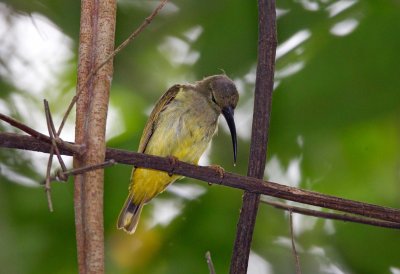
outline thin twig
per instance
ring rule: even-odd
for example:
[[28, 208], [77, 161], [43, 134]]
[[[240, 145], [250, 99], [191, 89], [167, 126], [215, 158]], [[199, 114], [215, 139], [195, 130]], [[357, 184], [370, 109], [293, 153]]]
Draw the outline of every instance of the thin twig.
[[111, 159], [101, 163], [83, 167], [64, 171], [61, 170], [57, 171], [55, 176], [51, 177], [51, 180], [62, 181], [67, 181], [68, 177], [71, 175], [76, 175], [99, 169], [102, 169], [113, 165], [116, 164], [115, 160]]
[[[52, 144], [51, 138], [50, 137], [43, 134], [24, 124], [6, 115], [0, 113], [0, 120], [2, 120], [30, 135], [36, 139], [40, 141], [45, 143]], [[84, 152], [85, 148], [84, 146], [70, 143], [64, 141], [59, 138], [56, 141], [58, 145], [61, 145], [74, 154], [80, 155]], [[7, 134], [9, 133], [5, 133], [3, 134]]]
[[50, 212], [53, 212], [53, 208], [51, 192], [51, 182], [50, 175], [52, 164], [54, 152], [55, 145], [53, 135], [53, 130], [50, 124], [50, 112], [47, 100], [44, 100], [45, 115], [47, 124], [48, 131], [52, 142], [53, 143], [50, 152], [47, 167], [45, 183], [45, 190], [48, 203], [48, 207]]
[[47, 136], [22, 123], [8, 116], [1, 113], [0, 114], [0, 120], [2, 120], [8, 123], [14, 127], [19, 129], [35, 138], [39, 139], [40, 140], [50, 141], [50, 138]]
[[[46, 120], [48, 124], [48, 129], [50, 136], [54, 135], [54, 137], [58, 137], [58, 133], [57, 135], [55, 128], [51, 114], [49, 105], [47, 100], [45, 99], [42, 101], [44, 102], [44, 106], [46, 118]], [[52, 135], [50, 134], [53, 133]]]
[[113, 53], [108, 56], [105, 60], [91, 72], [88, 78], [89, 78], [93, 77], [95, 73], [96, 73], [109, 61], [114, 57], [122, 50], [134, 39], [151, 23], [154, 18], [159, 12], [166, 4], [169, 0], [161, 0], [159, 4], [147, 18], [145, 18], [141, 25], [124, 41], [115, 49]]
[[[86, 86], [88, 83], [97, 72], [114, 57], [122, 50], [133, 40], [151, 23], [154, 18], [159, 12], [166, 4], [169, 0], [161, 0], [159, 4], [147, 18], [145, 18], [141, 25], [123, 42], [99, 65], [94, 69], [90, 72], [83, 86]], [[62, 130], [71, 111], [73, 107], [77, 101], [82, 91], [78, 91], [72, 99], [65, 114], [64, 115], [61, 124], [57, 133], [60, 135]]]
[[296, 274], [301, 274], [301, 270], [299, 258], [296, 248], [294, 239], [293, 226], [292, 214], [292, 210], [289, 210], [289, 220], [290, 230], [291, 238], [292, 250], [294, 258], [295, 258]]
[[215, 270], [211, 257], [210, 251], [207, 251], [205, 255], [205, 256], [209, 270], [210, 274], [216, 274]]
[[61, 156], [60, 152], [56, 143], [55, 139], [53, 137], [52, 142], [52, 144], [57, 157], [63, 171], [66, 171], [67, 169], [65, 164]]
[[53, 136], [56, 134], [54, 124], [52, 120], [52, 119], [49, 106], [47, 100], [44, 100], [45, 117], [46, 117], [47, 126], [49, 134], [52, 144], [48, 161], [46, 174], [45, 185], [45, 190], [48, 203], [49, 211], [53, 213], [53, 209], [51, 193], [51, 181], [50, 174], [54, 152], [55, 151], [60, 164], [62, 166], [63, 170], [67, 170], [61, 156], [54, 138], [59, 136]]
[[62, 170], [65, 171], [67, 170], [66, 166], [62, 158], [56, 142], [55, 140], [59, 138], [59, 137], [55, 129], [55, 128], [51, 114], [48, 102], [45, 98], [44, 100], [44, 105], [46, 118], [48, 129], [49, 134], [52, 144], [53, 152], [55, 151]]
[[[60, 170], [57, 170], [53, 176], [49, 176], [50, 183], [52, 181], [56, 181], [61, 182], [59, 181], [65, 182], [67, 181], [70, 175], [76, 176], [75, 175], [81, 174], [98, 169], [103, 169], [106, 167], [112, 166], [112, 165], [116, 164], [116, 160], [111, 159], [102, 163], [83, 167], [64, 171]], [[44, 184], [48, 183], [47, 182], [47, 176], [46, 179], [43, 183]]]
[[70, 113], [73, 107], [78, 99], [80, 92], [78, 92], [72, 99], [67, 109], [67, 110], [64, 115], [61, 123], [57, 132], [57, 135], [60, 136], [63, 128]]
[[384, 221], [372, 218], [366, 218], [358, 216], [345, 214], [325, 212], [294, 206], [288, 205], [284, 203], [273, 201], [268, 200], [262, 197], [261, 202], [272, 206], [276, 208], [294, 212], [295, 213], [321, 218], [328, 219], [338, 220], [342, 221], [349, 222], [364, 224], [374, 226], [389, 228], [396, 229], [400, 229], [400, 224], [394, 222]]
[[50, 212], [53, 212], [53, 206], [51, 194], [51, 185], [50, 172], [52, 163], [53, 155], [53, 148], [52, 146], [50, 153], [47, 168], [45, 183], [45, 190], [48, 203], [48, 207]]
[[[291, 201], [359, 215], [380, 220], [387, 221], [400, 224], [400, 210], [395, 208], [386, 207], [352, 200], [298, 188], [292, 187], [286, 185], [240, 175], [225, 171], [223, 179], [215, 168], [194, 165], [177, 160], [174, 166], [174, 174], [177, 174], [201, 180], [205, 182], [248, 191]], [[171, 164], [168, 158], [161, 157], [117, 149], [107, 148], [105, 159], [113, 159], [118, 163], [153, 169], [168, 172], [171, 170]], [[49, 153], [51, 147], [48, 143], [40, 141], [32, 137], [13, 133], [4, 133], [0, 132], [0, 147], [15, 148]], [[74, 143], [59, 143], [60, 152], [64, 155], [73, 155], [76, 148]]]

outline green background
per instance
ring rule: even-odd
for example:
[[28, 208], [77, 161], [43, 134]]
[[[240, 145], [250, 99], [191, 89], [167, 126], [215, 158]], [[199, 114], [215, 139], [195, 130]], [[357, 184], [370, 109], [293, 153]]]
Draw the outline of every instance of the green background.
[[[272, 110], [266, 179], [323, 193], [385, 206], [400, 208], [400, 120], [400, 56], [400, 2], [395, 0], [369, 1], [303, 1], [278, 1], [278, 53], [276, 79]], [[110, 129], [109, 147], [136, 150], [150, 108], [166, 89], [174, 83], [194, 81], [223, 71], [236, 81], [241, 97], [235, 116], [239, 134], [238, 164], [233, 167], [230, 138], [223, 124], [212, 144], [208, 163], [217, 164], [232, 172], [246, 175], [253, 99], [257, 43], [257, 1], [179, 1], [171, 2], [140, 36], [114, 59], [115, 70], [111, 92], [111, 107], [115, 115], [109, 115]], [[209, 273], [204, 256], [210, 250], [218, 274], [228, 272], [241, 202], [242, 191], [188, 179], [177, 182], [173, 189], [162, 194], [145, 208], [137, 233], [130, 237], [116, 230], [116, 218], [126, 196], [131, 167], [118, 164], [105, 170], [105, 244], [107, 273]], [[49, 213], [43, 189], [37, 185], [43, 179], [47, 156], [37, 153], [0, 149], [0, 273], [77, 273], [72, 182], [53, 184], [52, 190], [55, 212]], [[26, 75], [12, 74], [12, 59], [19, 58], [24, 67], [34, 71], [38, 67], [12, 50], [23, 44], [29, 48], [29, 34], [22, 40], [15, 39], [11, 30], [0, 38], [0, 111], [45, 130], [42, 100], [46, 96], [58, 123], [75, 91], [80, 5], [79, 1], [42, 0], [38, 1], [11, 0], [0, 2], [0, 14], [7, 26], [13, 26], [16, 18], [29, 18], [34, 26], [38, 16], [46, 16], [67, 39], [63, 46], [71, 50], [56, 78], [35, 93], [17, 85]], [[294, 215], [295, 237], [303, 273], [400, 273], [400, 234], [395, 230]], [[257, 218], [249, 273], [295, 273], [295, 268], [290, 243], [287, 213], [262, 204]], [[148, 15], [158, 2], [153, 1], [119, 0], [117, 16], [116, 45], [120, 44]], [[175, 216], [167, 225], [155, 224], [156, 216], [164, 216], [169, 207], [175, 209]], [[25, 106], [15, 106], [17, 96], [30, 103]], [[12, 131], [5, 123], [0, 123], [1, 131]], [[42, 45], [49, 43], [49, 38], [42, 34]], [[336, 8], [347, 4], [347, 8], [335, 14]], [[69, 128], [73, 135], [73, 116]], [[41, 118], [32, 122], [32, 116]], [[36, 183], [26, 183], [27, 178]]]

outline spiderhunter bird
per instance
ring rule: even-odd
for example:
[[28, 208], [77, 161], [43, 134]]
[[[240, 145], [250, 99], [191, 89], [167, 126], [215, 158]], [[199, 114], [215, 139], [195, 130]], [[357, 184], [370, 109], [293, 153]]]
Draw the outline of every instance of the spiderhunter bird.
[[[177, 84], [168, 89], [158, 101], [151, 114], [144, 129], [140, 142], [138, 152], [153, 155], [176, 158], [189, 163], [197, 164], [217, 130], [218, 119], [220, 114], [224, 116], [230, 130], [233, 146], [234, 161], [236, 164], [237, 150], [236, 128], [233, 116], [239, 97], [236, 87], [233, 81], [224, 75], [213, 75], [191, 84]], [[128, 197], [120, 213], [117, 226], [130, 234], [135, 232], [143, 206], [153, 198], [165, 190], [167, 186], [183, 176], [177, 175], [170, 175], [166, 172], [140, 168], [134, 168], [131, 175]]]

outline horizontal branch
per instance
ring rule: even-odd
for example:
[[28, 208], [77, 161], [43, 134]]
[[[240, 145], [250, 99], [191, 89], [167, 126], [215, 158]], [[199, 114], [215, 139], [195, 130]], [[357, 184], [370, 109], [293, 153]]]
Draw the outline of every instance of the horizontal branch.
[[281, 202], [272, 201], [268, 199], [263, 199], [262, 197], [261, 202], [269, 205], [279, 209], [285, 210], [291, 212], [305, 215], [315, 217], [334, 220], [364, 224], [374, 226], [389, 228], [396, 229], [400, 229], [400, 223], [385, 221], [363, 217], [353, 215], [345, 214], [347, 213], [342, 214], [329, 212], [324, 212], [296, 206], [292, 206]]
[[[220, 173], [215, 168], [192, 165], [184, 162], [178, 161], [171, 163], [170, 159], [122, 150], [108, 148], [106, 151], [106, 160], [112, 159], [119, 163], [160, 170], [202, 180], [210, 183], [217, 184], [275, 197], [302, 203], [340, 211], [392, 222], [400, 223], [400, 210], [351, 200], [310, 191], [253, 178], [239, 175], [232, 173], [224, 172], [222, 179]], [[26, 136], [12, 133], [0, 133], [0, 147], [4, 147], [21, 149], [48, 153], [51, 148], [50, 143], [45, 141], [45, 143], [30, 136]], [[63, 142], [59, 144], [60, 154], [72, 156], [73, 152], [70, 147], [75, 145], [69, 142], [67, 146]]]
[[[0, 114], [0, 120], [2, 120], [30, 135], [39, 141], [43, 141], [41, 142], [40, 142], [39, 146], [43, 144], [44, 143], [52, 144], [52, 140], [50, 137], [43, 134], [20, 122], [8, 116], [1, 113]], [[57, 139], [55, 140], [58, 146], [58, 144], [62, 143], [63, 147], [69, 152], [77, 154], [82, 154], [84, 149], [80, 146], [72, 143], [61, 141], [63, 140]], [[41, 150], [31, 149], [27, 148], [27, 150], [32, 150], [39, 151]], [[66, 153], [65, 153], [65, 155], [71, 155]], [[0, 133], [3, 134], [9, 134], [7, 133]], [[24, 141], [22, 138], [20, 141]], [[24, 149], [22, 146], [20, 149]], [[46, 153], [50, 153], [47, 150]], [[56, 134], [59, 135], [59, 132]], [[19, 135], [22, 136], [24, 135]], [[28, 137], [30, 136], [25, 136]]]

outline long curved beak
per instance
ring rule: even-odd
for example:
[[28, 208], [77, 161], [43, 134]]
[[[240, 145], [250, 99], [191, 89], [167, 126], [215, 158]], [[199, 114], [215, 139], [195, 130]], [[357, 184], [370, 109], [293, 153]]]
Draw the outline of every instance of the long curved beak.
[[234, 157], [234, 165], [236, 165], [237, 153], [237, 140], [236, 129], [234, 119], [234, 112], [233, 108], [229, 106], [222, 109], [222, 113], [226, 120], [230, 130], [232, 140]]

